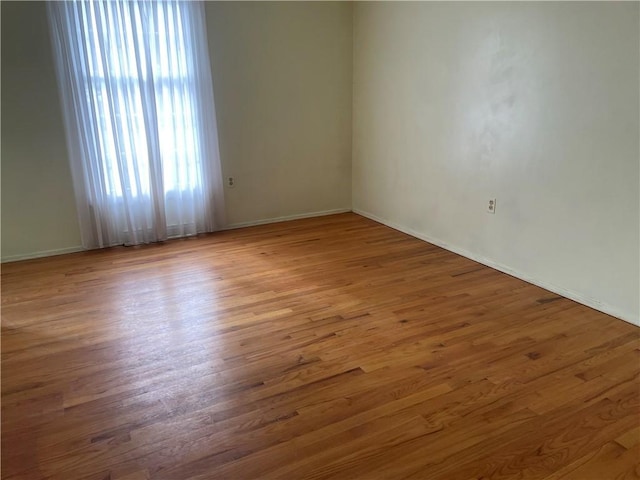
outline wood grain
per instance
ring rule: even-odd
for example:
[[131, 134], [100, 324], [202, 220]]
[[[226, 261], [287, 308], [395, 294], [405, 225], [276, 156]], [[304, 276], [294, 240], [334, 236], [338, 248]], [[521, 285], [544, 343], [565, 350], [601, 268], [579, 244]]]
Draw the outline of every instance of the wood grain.
[[640, 330], [634, 326], [358, 216], [345, 214], [242, 229], [141, 247], [122, 247], [2, 265], [2, 479], [327, 479], [584, 479], [588, 480], [640, 478]]

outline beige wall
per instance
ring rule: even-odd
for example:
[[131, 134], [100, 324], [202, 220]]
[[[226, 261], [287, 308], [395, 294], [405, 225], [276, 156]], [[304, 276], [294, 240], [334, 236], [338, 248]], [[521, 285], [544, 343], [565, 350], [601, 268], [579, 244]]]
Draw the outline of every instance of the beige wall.
[[60, 105], [49, 39], [46, 10], [42, 2], [1, 2], [1, 151], [2, 180], [1, 185], [2, 259], [79, 250], [81, 242], [77, 220]]
[[336, 210], [349, 210], [351, 206], [351, 115], [352, 93], [352, 9], [350, 3], [258, 2], [208, 2], [206, 9], [224, 177], [234, 176], [236, 186], [225, 193], [229, 224], [236, 224], [278, 217]]
[[[225, 191], [228, 221], [232, 226], [284, 217], [304, 216], [330, 211], [350, 209], [351, 181], [352, 6], [345, 3], [224, 3], [207, 2], [206, 8], [221, 152], [224, 174], [236, 177], [236, 187]], [[80, 242], [60, 106], [52, 58], [44, 2], [2, 2], [2, 260], [63, 252], [78, 249]]]
[[[353, 209], [415, 235], [636, 323], [639, 315], [639, 3], [579, 3], [441, 3], [357, 3], [354, 15]], [[497, 197], [496, 215], [485, 212], [489, 198]]]

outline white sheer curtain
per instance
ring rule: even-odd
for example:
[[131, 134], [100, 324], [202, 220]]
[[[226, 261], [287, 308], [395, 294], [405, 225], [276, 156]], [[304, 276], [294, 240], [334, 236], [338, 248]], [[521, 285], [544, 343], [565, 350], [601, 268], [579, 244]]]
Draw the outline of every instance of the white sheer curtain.
[[185, 1], [105, 0], [97, 1], [47, 2], [52, 35], [83, 241], [86, 248], [93, 248], [121, 244], [140, 244], [220, 229], [223, 223], [224, 201], [212, 84], [202, 3]]

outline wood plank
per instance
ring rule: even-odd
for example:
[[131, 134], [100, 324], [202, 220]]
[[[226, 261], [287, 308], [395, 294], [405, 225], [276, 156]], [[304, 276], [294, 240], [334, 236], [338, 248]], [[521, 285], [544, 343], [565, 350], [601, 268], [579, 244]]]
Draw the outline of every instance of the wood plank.
[[53, 479], [364, 478], [423, 478], [436, 479], [505, 478], [570, 479], [639, 478], [640, 329], [562, 297], [351, 213], [222, 232], [135, 248], [120, 247], [2, 265], [2, 479]]

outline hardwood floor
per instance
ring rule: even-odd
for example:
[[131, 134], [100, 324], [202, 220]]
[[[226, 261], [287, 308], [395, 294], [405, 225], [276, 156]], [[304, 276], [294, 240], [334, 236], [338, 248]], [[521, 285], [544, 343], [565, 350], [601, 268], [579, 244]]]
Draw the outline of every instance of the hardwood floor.
[[2, 479], [325, 479], [565, 479], [588, 480], [640, 478], [640, 347], [639, 328], [353, 214], [346, 214], [243, 229], [138, 248], [117, 248], [2, 265]]

